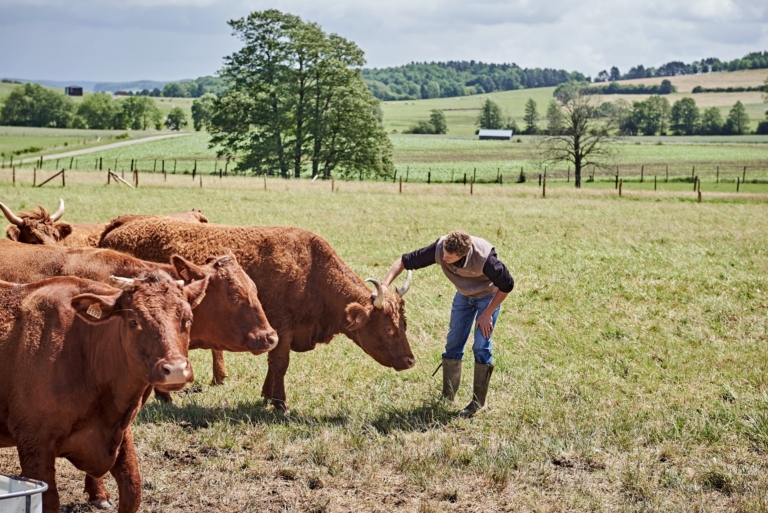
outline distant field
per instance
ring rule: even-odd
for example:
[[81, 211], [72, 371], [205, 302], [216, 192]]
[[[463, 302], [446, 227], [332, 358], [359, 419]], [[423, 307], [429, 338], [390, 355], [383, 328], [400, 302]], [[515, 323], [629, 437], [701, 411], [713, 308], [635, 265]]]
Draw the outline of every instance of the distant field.
[[[449, 134], [460, 135], [474, 134], [477, 127], [475, 122], [485, 99], [490, 98], [500, 105], [505, 114], [512, 116], [522, 130], [525, 103], [530, 97], [536, 101], [540, 117], [543, 118], [555, 87], [498, 92], [465, 97], [383, 102], [384, 120], [385, 127], [388, 132], [401, 132], [413, 125], [419, 120], [428, 118], [431, 109], [443, 109], [449, 128]], [[693, 97], [700, 108], [717, 106], [725, 117], [735, 101], [741, 101], [745, 106], [752, 122], [751, 129], [756, 128], [758, 122], [765, 119], [765, 112], [768, 108], [759, 92], [727, 93], [703, 93], [695, 95], [689, 92], [697, 85], [705, 87], [752, 86], [762, 85], [768, 74], [768, 70], [750, 70], [730, 73], [716, 73], [701, 75], [670, 77], [673, 84], [678, 85], [678, 92], [665, 96], [671, 104], [684, 97]], [[649, 95], [604, 95], [604, 101], [614, 101], [621, 99], [633, 102], [647, 99]], [[649, 84], [659, 84], [662, 78], [623, 81], [620, 84], [640, 83]]]
[[684, 75], [672, 77], [659, 77], [640, 79], [622, 80], [617, 83], [622, 84], [638, 84], [653, 85], [660, 84], [665, 79], [670, 80], [680, 93], [691, 92], [694, 87], [699, 86], [710, 88], [723, 87], [744, 87], [761, 86], [768, 77], [768, 69], [756, 69], [754, 70], [745, 70], [733, 72], [725, 72], [696, 75]]

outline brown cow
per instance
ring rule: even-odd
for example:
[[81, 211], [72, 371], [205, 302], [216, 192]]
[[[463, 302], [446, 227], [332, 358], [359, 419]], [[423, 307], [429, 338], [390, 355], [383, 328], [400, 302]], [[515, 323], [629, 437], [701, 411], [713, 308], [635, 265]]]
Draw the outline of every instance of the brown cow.
[[25, 285], [0, 282], [0, 447], [17, 447], [23, 476], [47, 482], [50, 488], [43, 494], [44, 512], [59, 513], [59, 500], [55, 477], [55, 459], [62, 456], [92, 479], [98, 479], [109, 471], [116, 479], [120, 496], [119, 513], [135, 513], [141, 501], [141, 482], [130, 425], [154, 385], [177, 391], [194, 378], [188, 358], [189, 335], [192, 319], [191, 306], [204, 294], [208, 279], [201, 280], [184, 287], [164, 272], [151, 272], [134, 279], [119, 278], [112, 282], [123, 291], [102, 283], [71, 277], [53, 278]]
[[203, 265], [198, 266], [177, 255], [171, 255], [169, 264], [142, 261], [130, 255], [111, 250], [92, 248], [72, 248], [23, 244], [0, 239], [0, 280], [19, 283], [28, 283], [55, 276], [75, 276], [104, 282], [112, 275], [134, 277], [147, 271], [160, 270], [183, 278], [186, 282], [208, 279], [209, 285], [196, 312], [196, 321], [191, 337], [191, 349], [212, 349], [239, 352], [248, 351], [258, 355], [276, 347], [277, 335], [268, 322], [258, 298], [256, 287], [232, 254], [206, 259]]
[[[287, 409], [284, 378], [289, 363], [290, 349], [300, 352], [312, 350], [318, 343], [328, 343], [336, 334], [343, 333], [380, 364], [399, 370], [411, 368], [415, 363], [407, 338], [403, 296], [410, 284], [410, 275], [405, 286], [398, 291], [386, 290], [373, 279], [379, 293], [375, 301], [368, 287], [342, 260], [324, 238], [305, 230], [289, 227], [246, 227], [184, 223], [167, 219], [156, 218], [137, 220], [106, 229], [99, 245], [126, 252], [149, 261], [167, 261], [171, 254], [179, 254], [197, 263], [213, 252], [232, 251], [248, 274], [258, 286], [266, 315], [280, 337], [277, 347], [268, 354], [269, 369], [261, 394], [277, 407]], [[223, 379], [223, 361], [220, 353], [214, 355], [216, 377]]]
[[[36, 211], [22, 212], [17, 216], [5, 205], [0, 202], [0, 208], [11, 223], [6, 230], [7, 239], [29, 244], [58, 245], [69, 247], [98, 247], [98, 242], [103, 231], [110, 223], [72, 224], [59, 221], [64, 212], [64, 202], [61, 198], [56, 213], [50, 214], [40, 205]], [[166, 217], [192, 222], [208, 223], [208, 219], [198, 210], [192, 210], [188, 212], [167, 214]], [[153, 217], [151, 216], [134, 216], [138, 217]]]

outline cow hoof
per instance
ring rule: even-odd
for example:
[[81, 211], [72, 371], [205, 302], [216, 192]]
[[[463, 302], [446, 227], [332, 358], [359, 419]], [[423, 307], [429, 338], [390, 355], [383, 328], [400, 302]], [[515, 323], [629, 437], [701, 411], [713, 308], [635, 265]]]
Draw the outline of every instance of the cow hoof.
[[93, 506], [98, 509], [105, 510], [110, 510], [114, 509], [114, 502], [106, 500], [99, 500], [89, 503]]
[[224, 378], [220, 379], [215, 379], [217, 378], [212, 379], [211, 384], [211, 386], [219, 386], [224, 384], [224, 379], [225, 381], [226, 375]]

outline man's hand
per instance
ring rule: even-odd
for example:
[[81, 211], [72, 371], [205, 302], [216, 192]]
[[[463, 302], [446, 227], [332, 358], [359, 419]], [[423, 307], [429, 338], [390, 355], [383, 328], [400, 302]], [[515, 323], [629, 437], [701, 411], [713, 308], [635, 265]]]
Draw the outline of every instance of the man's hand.
[[486, 339], [490, 337], [493, 330], [493, 326], [491, 312], [492, 312], [488, 307], [477, 319], [476, 325], [476, 329], [480, 329], [483, 336]]

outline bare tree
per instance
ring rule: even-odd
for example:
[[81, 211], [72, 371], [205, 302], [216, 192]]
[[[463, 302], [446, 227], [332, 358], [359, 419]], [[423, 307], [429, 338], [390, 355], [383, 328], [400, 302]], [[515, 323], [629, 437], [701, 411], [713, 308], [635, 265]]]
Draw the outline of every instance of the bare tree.
[[615, 151], [613, 143], [619, 138], [616, 134], [616, 117], [600, 118], [598, 109], [602, 102], [602, 96], [584, 93], [584, 85], [570, 84], [558, 88], [555, 92], [556, 100], [562, 115], [562, 122], [559, 133], [542, 138], [541, 147], [544, 163], [566, 163], [574, 165], [575, 187], [581, 188], [581, 171], [588, 166], [604, 168]]

